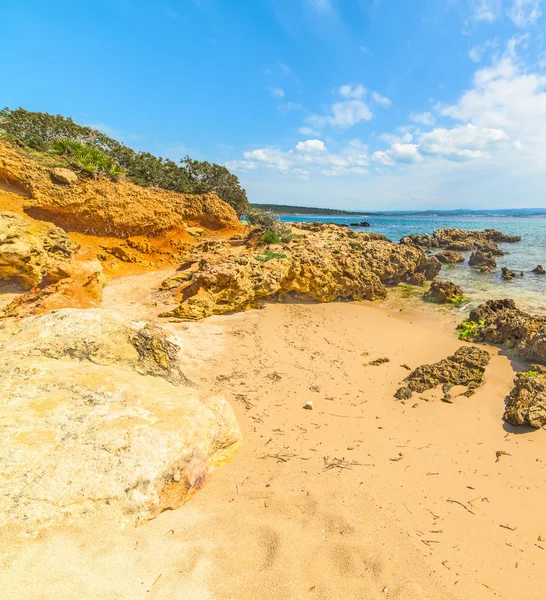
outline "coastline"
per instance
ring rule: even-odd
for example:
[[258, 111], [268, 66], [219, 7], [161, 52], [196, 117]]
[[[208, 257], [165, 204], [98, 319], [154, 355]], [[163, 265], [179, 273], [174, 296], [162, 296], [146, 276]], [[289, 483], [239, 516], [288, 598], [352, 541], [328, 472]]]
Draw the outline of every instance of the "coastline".
[[[539, 600], [546, 576], [540, 567], [545, 551], [536, 540], [546, 529], [542, 513], [540, 477], [544, 472], [545, 431], [503, 425], [502, 414], [517, 364], [493, 346], [482, 346], [493, 355], [483, 385], [472, 398], [458, 397], [453, 404], [440, 403], [440, 390], [403, 404], [392, 397], [407, 372], [400, 364], [414, 366], [442, 359], [462, 345], [453, 331], [453, 320], [445, 312], [404, 310], [381, 304], [338, 302], [328, 304], [267, 304], [264, 309], [188, 323], [169, 323], [167, 327], [180, 336], [189, 352], [183, 370], [207, 392], [223, 394], [234, 407], [245, 439], [233, 462], [215, 471], [208, 485], [182, 509], [166, 512], [135, 529], [111, 526], [113, 515], [103, 510], [86, 520], [49, 529], [34, 540], [9, 537], [9, 531], [2, 532], [3, 565], [0, 583], [10, 598], [26, 598], [39, 580], [42, 598], [186, 598], [190, 599], [327, 598], [482, 599], [522, 597]], [[106, 289], [104, 305], [113, 305], [131, 319], [158, 312], [151, 295], [145, 297], [143, 279], [114, 280]], [[389, 357], [390, 363], [375, 367], [362, 364], [379, 357]], [[345, 468], [324, 468], [335, 458], [346, 460]], [[309, 399], [315, 404], [313, 412], [302, 409]], [[496, 462], [496, 451], [508, 452]], [[155, 280], [161, 273], [140, 276]]]

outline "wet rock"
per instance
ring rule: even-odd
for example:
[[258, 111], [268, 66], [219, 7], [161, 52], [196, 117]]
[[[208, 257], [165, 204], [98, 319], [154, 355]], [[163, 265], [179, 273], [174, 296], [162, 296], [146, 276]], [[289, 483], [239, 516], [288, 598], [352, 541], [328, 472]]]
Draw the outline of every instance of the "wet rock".
[[433, 281], [431, 284], [430, 289], [423, 295], [426, 300], [438, 303], [451, 303], [456, 302], [464, 296], [462, 288], [453, 282], [447, 281]]
[[508, 268], [509, 267], [503, 267], [502, 270], [502, 279], [506, 281], [511, 281], [516, 275], [516, 273]]
[[409, 374], [404, 380], [405, 385], [396, 392], [395, 398], [408, 400], [414, 392], [421, 393], [441, 385], [444, 393], [444, 397], [448, 397], [449, 392], [452, 387], [458, 385], [467, 387], [467, 391], [462, 395], [471, 396], [482, 383], [485, 371], [490, 359], [489, 353], [481, 349], [464, 345], [456, 351], [454, 355], [433, 364], [420, 366]]
[[415, 286], [419, 286], [419, 287], [424, 285], [426, 281], [426, 278], [425, 273], [414, 273], [410, 275], [408, 275], [405, 279], [405, 283]]
[[494, 254], [499, 255], [503, 254], [496, 244], [501, 243], [513, 243], [521, 241], [520, 236], [510, 236], [496, 230], [488, 229], [481, 231], [470, 231], [453, 228], [442, 228], [434, 232], [432, 236], [428, 234], [412, 234], [401, 239], [399, 243], [410, 244], [429, 249], [440, 248], [456, 251], [466, 251], [477, 250], [481, 248]]
[[546, 423], [546, 368], [541, 365], [531, 365], [529, 371], [517, 374], [512, 391], [509, 396], [507, 406], [503, 416], [505, 420], [514, 425], [529, 425], [536, 428], [543, 427]]
[[453, 250], [447, 250], [434, 254], [438, 260], [443, 264], [452, 264], [461, 263], [465, 261], [464, 257], [458, 252]]
[[508, 348], [513, 350], [519, 355], [528, 360], [546, 364], [546, 317], [527, 313], [518, 309], [513, 300], [509, 299], [489, 301], [473, 310], [469, 316], [469, 321], [477, 324], [475, 336], [477, 339], [503, 345]]
[[471, 254], [468, 264], [472, 267], [478, 268], [484, 271], [489, 271], [496, 268], [497, 264], [492, 254], [488, 252], [484, 252], [477, 250]]
[[371, 227], [371, 224], [369, 222], [363, 221], [361, 222], [355, 223], [351, 223], [350, 226], [353, 227], [359, 227], [366, 228]]
[[429, 256], [426, 260], [424, 267], [424, 271], [426, 280], [431, 281], [439, 274], [442, 268], [442, 263], [434, 256]]
[[154, 325], [129, 322], [121, 317], [103, 310], [73, 310], [67, 309], [0, 325], [0, 371], [2, 375], [2, 393], [0, 397], [0, 419], [3, 425], [0, 441], [0, 525], [12, 524], [32, 533], [51, 523], [89, 513], [106, 504], [114, 505], [135, 522], [156, 517], [163, 510], [177, 508], [204, 485], [211, 468], [224, 462], [232, 456], [240, 440], [240, 432], [231, 407], [221, 397], [207, 397], [189, 384], [180, 367], [182, 353], [179, 343], [170, 333]]
[[532, 272], [539, 275], [545, 275], [546, 273], [546, 269], [541, 265], [537, 265], [537, 266]]

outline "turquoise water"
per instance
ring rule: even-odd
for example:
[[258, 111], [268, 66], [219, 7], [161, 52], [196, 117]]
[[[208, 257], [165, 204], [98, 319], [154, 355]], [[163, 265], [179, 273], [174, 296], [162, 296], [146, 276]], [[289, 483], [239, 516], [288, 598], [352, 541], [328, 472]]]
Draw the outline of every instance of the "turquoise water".
[[[353, 217], [319, 217], [315, 215], [293, 215], [281, 217], [284, 222], [329, 222], [348, 225], [352, 222], [367, 221], [371, 224], [370, 228], [355, 228], [356, 231], [381, 233], [396, 243], [401, 237], [414, 233], [431, 233], [438, 228], [449, 227], [470, 230], [497, 229], [507, 234], [522, 236], [522, 242], [514, 244], [500, 244], [501, 248], [510, 254], [497, 258], [498, 269], [491, 273], [484, 274], [468, 267], [467, 263], [442, 269], [441, 278], [450, 280], [460, 285], [472, 301], [466, 310], [486, 300], [513, 297], [521, 308], [546, 314], [546, 276], [534, 275], [531, 271], [540, 263], [546, 268], [546, 217], [446, 216], [412, 215]], [[500, 270], [505, 265], [517, 273], [521, 271], [526, 272], [524, 277], [517, 277], [511, 282], [502, 281]], [[463, 253], [467, 259], [470, 253]]]

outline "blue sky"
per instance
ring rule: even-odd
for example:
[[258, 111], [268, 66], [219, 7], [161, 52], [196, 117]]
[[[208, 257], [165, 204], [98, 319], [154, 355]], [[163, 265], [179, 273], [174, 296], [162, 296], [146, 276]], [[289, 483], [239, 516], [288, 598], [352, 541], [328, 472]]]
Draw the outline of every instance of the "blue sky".
[[546, 0], [154, 0], [95, 0], [91, 3], [55, 0], [0, 0], [2, 75], [0, 82], [0, 104], [61, 114], [97, 127], [135, 147], [180, 160], [188, 152], [192, 157], [226, 164], [239, 176], [252, 201], [356, 209], [546, 207]]

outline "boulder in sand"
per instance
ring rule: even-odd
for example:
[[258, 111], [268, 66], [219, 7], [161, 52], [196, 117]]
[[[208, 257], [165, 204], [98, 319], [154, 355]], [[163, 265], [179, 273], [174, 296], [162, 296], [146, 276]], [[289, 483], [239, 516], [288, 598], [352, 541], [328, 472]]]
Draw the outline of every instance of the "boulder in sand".
[[3, 387], [0, 403], [2, 434], [0, 438], [0, 526], [10, 523], [32, 532], [52, 522], [90, 512], [103, 505], [115, 505], [135, 521], [153, 518], [163, 510], [178, 508], [203, 485], [211, 468], [224, 462], [232, 456], [240, 440], [240, 432], [231, 407], [223, 398], [206, 396], [190, 385], [180, 368], [181, 349], [178, 340], [156, 325], [129, 322], [107, 311], [65, 309], [15, 322], [6, 322], [0, 329], [0, 369]]
[[456, 351], [454, 355], [448, 357], [436, 363], [423, 365], [411, 372], [404, 380], [405, 386], [400, 388], [395, 394], [395, 398], [402, 400], [411, 398], [414, 392], [421, 393], [441, 385], [444, 393], [447, 397], [452, 387], [457, 385], [467, 387], [467, 391], [462, 395], [471, 396], [482, 383], [485, 371], [490, 359], [489, 353], [479, 348], [468, 346], [463, 346]]
[[543, 427], [546, 423], [546, 368], [541, 365], [532, 365], [529, 371], [517, 374], [514, 387], [510, 393], [506, 409], [504, 415], [505, 420], [514, 425], [522, 425], [526, 424], [536, 428]]

